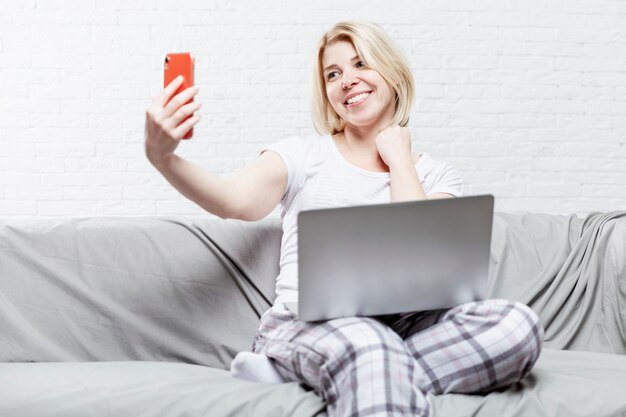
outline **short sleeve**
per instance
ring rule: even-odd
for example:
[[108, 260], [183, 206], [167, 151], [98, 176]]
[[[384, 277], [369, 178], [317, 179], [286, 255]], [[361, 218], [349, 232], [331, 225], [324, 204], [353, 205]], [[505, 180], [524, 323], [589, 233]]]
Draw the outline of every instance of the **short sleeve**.
[[292, 136], [264, 147], [261, 149], [260, 154], [267, 151], [271, 151], [277, 153], [282, 159], [286, 166], [288, 174], [288, 180], [287, 185], [282, 197], [282, 202], [290, 201], [295, 187], [293, 185], [298, 183], [298, 178], [303, 164], [306, 151], [302, 138], [298, 136]]
[[454, 167], [444, 162], [440, 162], [439, 165], [433, 174], [436, 174], [432, 185], [426, 194], [441, 193], [447, 193], [457, 197], [462, 196], [463, 186], [463, 182], [459, 173]]
[[427, 153], [422, 153], [421, 158], [416, 167], [426, 194], [429, 195], [436, 193], [446, 193], [458, 197], [462, 196], [463, 186], [463, 182], [459, 173], [453, 166], [444, 161], [434, 159]]

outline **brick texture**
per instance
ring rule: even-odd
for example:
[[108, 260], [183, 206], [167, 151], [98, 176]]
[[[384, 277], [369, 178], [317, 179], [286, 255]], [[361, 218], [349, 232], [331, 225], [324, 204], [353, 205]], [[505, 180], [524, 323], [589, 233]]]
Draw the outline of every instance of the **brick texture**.
[[2, 0], [0, 18], [0, 217], [42, 216], [47, 217], [106, 215], [202, 215], [207, 213], [175, 191], [146, 160], [143, 148], [144, 115], [151, 98], [160, 92], [162, 56], [169, 51], [192, 51], [196, 56], [196, 82], [200, 87], [202, 122], [195, 128], [195, 138], [180, 145], [177, 153], [224, 176], [254, 160], [262, 146], [290, 135], [314, 133], [308, 112], [308, 85], [314, 49], [322, 32], [344, 18], [377, 21], [400, 43], [413, 68], [418, 92], [410, 124], [414, 149], [453, 163], [465, 178], [465, 194], [494, 193], [497, 211], [530, 211], [565, 214], [626, 209], [626, 1], [614, 0], [576, 1], [554, 0], [422, 0], [244, 1], [206, 0]]

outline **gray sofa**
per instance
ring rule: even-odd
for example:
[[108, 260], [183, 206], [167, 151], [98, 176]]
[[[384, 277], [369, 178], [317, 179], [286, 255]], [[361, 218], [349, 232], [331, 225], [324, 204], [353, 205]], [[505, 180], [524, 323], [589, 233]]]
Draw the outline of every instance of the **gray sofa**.
[[[251, 223], [229, 220], [179, 217], [91, 218], [0, 220], [0, 416], [215, 416], [325, 416], [323, 401], [310, 390], [295, 383], [258, 384], [232, 379], [228, 372], [230, 361], [238, 351], [249, 350], [259, 317], [273, 302], [281, 232], [278, 218]], [[489, 282], [489, 297], [514, 299], [530, 305], [540, 316], [546, 331], [545, 349], [529, 377], [504, 391], [481, 395], [451, 394], [433, 397], [434, 416], [626, 416], [626, 212], [594, 213], [588, 217], [495, 213]]]

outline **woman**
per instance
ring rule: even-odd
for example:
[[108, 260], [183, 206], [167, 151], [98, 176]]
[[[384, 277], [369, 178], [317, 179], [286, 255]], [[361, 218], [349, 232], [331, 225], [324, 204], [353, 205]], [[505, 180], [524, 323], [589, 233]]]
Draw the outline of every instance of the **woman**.
[[297, 213], [306, 209], [461, 196], [462, 183], [455, 169], [425, 153], [413, 154], [407, 125], [413, 98], [413, 81], [409, 66], [396, 46], [378, 25], [361, 22], [344, 22], [336, 25], [323, 36], [318, 49], [313, 86], [313, 120], [320, 137], [286, 139], [263, 149], [256, 163], [223, 180], [173, 154], [180, 139], [199, 119], [198, 115], [185, 119], [199, 108], [199, 103], [183, 104], [197, 93], [197, 89], [187, 89], [168, 101], [181, 82], [173, 82], [154, 100], [146, 115], [146, 154], [155, 167], [184, 195], [219, 217], [255, 220], [265, 217], [280, 203], [282, 208], [283, 230], [280, 270], [276, 286], [277, 297], [273, 307], [263, 315], [253, 345], [253, 353], [241, 354], [233, 363], [233, 374], [250, 379], [299, 381], [308, 385], [327, 401], [328, 416], [425, 416], [431, 413], [427, 393], [480, 393], [509, 386], [528, 374], [540, 353], [544, 333], [536, 315], [526, 305], [506, 300], [488, 300], [463, 304], [450, 309], [373, 317], [350, 317], [311, 323], [298, 321], [284, 303], [297, 302]]

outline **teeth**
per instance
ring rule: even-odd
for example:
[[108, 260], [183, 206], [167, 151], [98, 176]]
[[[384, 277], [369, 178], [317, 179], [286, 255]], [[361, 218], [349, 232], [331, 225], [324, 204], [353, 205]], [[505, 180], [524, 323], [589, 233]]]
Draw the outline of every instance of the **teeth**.
[[357, 102], [363, 99], [369, 95], [371, 93], [362, 93], [358, 95], [353, 97], [352, 97], [346, 101], [347, 104], [351, 104], [355, 102]]

